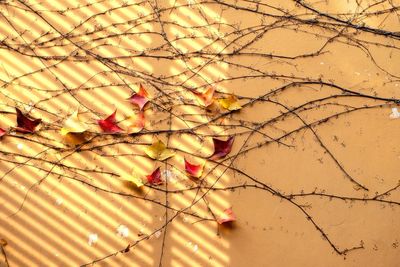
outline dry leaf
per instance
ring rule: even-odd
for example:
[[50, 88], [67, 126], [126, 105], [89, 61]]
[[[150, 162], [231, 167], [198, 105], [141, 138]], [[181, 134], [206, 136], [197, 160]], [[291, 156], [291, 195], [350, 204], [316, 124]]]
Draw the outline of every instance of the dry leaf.
[[26, 116], [17, 108], [16, 107], [17, 119], [17, 125], [16, 129], [18, 132], [25, 133], [33, 133], [36, 127], [40, 124], [41, 120], [42, 119], [31, 119]]
[[138, 92], [131, 95], [128, 99], [131, 103], [136, 105], [138, 106], [141, 111], [144, 107], [149, 101], [148, 96], [149, 98], [149, 94], [148, 93], [142, 85], [141, 83]]
[[122, 129], [117, 125], [116, 120], [116, 111], [115, 111], [105, 119], [103, 120], [98, 120], [98, 123], [102, 130], [107, 133], [118, 133], [122, 131]]
[[185, 159], [184, 158], [185, 166], [185, 170], [188, 176], [190, 176], [196, 178], [200, 178], [203, 172], [204, 164], [205, 163], [197, 165], [193, 164], [192, 164]]
[[144, 185], [142, 180], [140, 176], [134, 171], [132, 171], [131, 175], [123, 177], [123, 179], [134, 184], [135, 186], [139, 188], [143, 186]]
[[238, 110], [242, 108], [242, 107], [238, 101], [237, 97], [233, 95], [230, 95], [228, 98], [220, 99], [219, 102], [222, 107], [231, 111], [236, 110]]
[[87, 141], [87, 136], [84, 134], [86, 133], [69, 133], [63, 136], [66, 144], [72, 145], [76, 145], [75, 146], [83, 143]]
[[6, 133], [6, 131], [4, 129], [0, 128], [0, 137], [4, 136]]
[[146, 147], [145, 152], [150, 158], [162, 161], [175, 155], [175, 152], [166, 148], [165, 144], [161, 141], [159, 140], [151, 145], [151, 146]]
[[153, 171], [152, 174], [146, 176], [147, 179], [150, 184], [154, 185], [158, 185], [162, 184], [161, 176], [160, 167], [159, 167]]
[[211, 105], [213, 103], [214, 99], [214, 95], [215, 89], [211, 87], [207, 89], [204, 92], [200, 93], [197, 92], [193, 92], [197, 98], [198, 101], [202, 106], [207, 107]]
[[215, 160], [223, 158], [228, 154], [231, 152], [232, 147], [234, 140], [234, 136], [231, 136], [225, 141], [219, 139], [213, 138], [214, 148], [214, 152], [210, 157], [210, 159]]
[[141, 131], [144, 127], [145, 125], [145, 121], [144, 112], [141, 111], [137, 114], [135, 114], [131, 116], [128, 120], [129, 126], [128, 124], [127, 132], [130, 134], [137, 133]]
[[61, 133], [62, 135], [66, 135], [69, 133], [82, 133], [88, 130], [88, 126], [86, 124], [79, 120], [78, 111], [77, 109], [65, 122], [63, 128], [61, 129]]
[[217, 219], [218, 224], [222, 224], [228, 222], [236, 221], [236, 217], [232, 210], [232, 208], [228, 208], [222, 213], [221, 214]]

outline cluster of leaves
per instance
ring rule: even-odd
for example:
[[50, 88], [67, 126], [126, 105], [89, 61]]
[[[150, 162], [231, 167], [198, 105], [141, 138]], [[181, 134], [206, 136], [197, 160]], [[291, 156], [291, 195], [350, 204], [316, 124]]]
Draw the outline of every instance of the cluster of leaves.
[[[35, 156], [17, 152], [0, 151], [2, 161], [19, 166], [27, 166], [44, 173], [43, 177], [30, 187], [24, 198], [24, 202], [32, 188], [44, 181], [50, 174], [72, 180], [106, 194], [112, 194], [124, 198], [132, 198], [165, 208], [165, 223], [152, 234], [165, 229], [180, 214], [188, 215], [200, 221], [215, 221], [220, 225], [237, 219], [232, 209], [228, 207], [220, 214], [214, 214], [208, 203], [208, 192], [253, 189], [272, 198], [277, 198], [299, 212], [328, 245], [339, 255], [346, 255], [349, 251], [364, 248], [363, 243], [350, 248], [341, 248], [326, 231], [317, 214], [310, 212], [312, 199], [335, 200], [341, 203], [375, 203], [398, 207], [400, 203], [390, 197], [392, 192], [397, 192], [400, 184], [390, 185], [389, 189], [370, 195], [374, 190], [360, 180], [326, 143], [317, 129], [321, 126], [331, 124], [334, 120], [369, 110], [392, 109], [391, 119], [400, 118], [396, 107], [400, 99], [390, 92], [369, 91], [370, 84], [364, 83], [354, 87], [338, 79], [307, 71], [302, 60], [321, 61], [323, 57], [338, 52], [330, 48], [335, 45], [344, 45], [366, 54], [387, 87], [399, 81], [398, 75], [381, 65], [373, 53], [374, 49], [391, 49], [395, 55], [400, 49], [398, 32], [388, 28], [368, 26], [358, 22], [364, 18], [387, 17], [400, 9], [388, 0], [365, 6], [364, 1], [354, 1], [358, 11], [333, 14], [321, 11], [313, 4], [295, 0], [280, 4], [257, 1], [224, 1], [216, 0], [187, 3], [165, 6], [158, 1], [145, 1], [138, 3], [128, 3], [87, 16], [67, 33], [46, 17], [46, 12], [63, 17], [85, 7], [43, 11], [27, 1], [1, 1], [1, 9], [26, 12], [44, 23], [46, 28], [41, 36], [31, 39], [17, 25], [12, 15], [3, 15], [3, 25], [17, 35], [1, 39], [0, 47], [21, 57], [36, 60], [41, 68], [4, 80], [0, 92], [4, 106], [9, 110], [28, 104], [12, 94], [5, 94], [12, 87], [22, 87], [25, 94], [44, 94], [32, 106], [44, 113], [42, 119], [35, 118], [16, 108], [17, 119], [15, 128], [0, 129], [2, 140], [16, 138], [37, 144], [42, 148]], [[137, 187], [165, 193], [165, 202], [105, 188], [87, 178], [93, 174], [119, 176], [116, 172], [107, 172], [96, 166], [81, 168], [66, 163], [64, 159], [80, 151], [116, 158], [120, 155], [116, 151], [99, 153], [102, 147], [110, 147], [123, 142], [134, 145], [133, 137], [147, 135], [158, 141], [146, 144], [145, 157], [171, 165], [168, 161], [180, 153], [185, 154], [190, 152], [170, 147], [158, 139], [158, 135], [179, 135], [183, 133], [213, 142], [213, 151], [200, 162], [185, 158], [182, 166], [174, 166], [196, 182], [182, 190], [172, 190], [163, 179], [162, 167], [152, 166], [151, 173], [141, 176], [136, 168], [122, 178]], [[353, 194], [349, 196], [319, 188], [309, 191], [298, 187], [287, 193], [271, 181], [267, 174], [261, 171], [253, 175], [242, 166], [236, 166], [238, 159], [272, 144], [289, 149], [294, 147], [296, 137], [306, 138], [309, 134], [329, 163], [334, 165], [343, 175]], [[136, 113], [127, 119], [126, 128], [117, 117], [117, 109], [110, 114], [97, 114], [96, 110], [82, 100], [81, 92], [104, 92], [107, 86], [132, 90], [132, 84], [140, 84], [138, 89], [126, 100], [136, 107]], [[305, 35], [322, 42], [311, 46], [315, 50], [294, 54], [284, 51], [280, 53], [261, 42], [276, 29]], [[98, 130], [91, 132], [89, 125], [80, 118], [80, 108], [58, 123], [59, 115], [46, 109], [55, 98], [67, 96], [97, 117]], [[72, 63], [90, 68], [93, 62], [104, 67], [104, 71], [96, 73], [80, 85], [66, 84], [56, 70], [59, 65]], [[89, 133], [96, 136], [75, 147], [62, 149], [37, 129], [42, 125], [47, 129], [56, 130], [66, 137]], [[150, 11], [122, 23], [132, 26], [132, 31], [118, 31], [119, 21], [109, 25], [97, 25], [97, 18], [101, 18], [115, 11], [124, 10], [136, 14], [136, 6], [145, 7]], [[208, 174], [204, 169], [215, 164], [241, 178], [222, 186], [217, 182], [207, 183]], [[136, 59], [146, 61], [157, 66], [163, 61], [185, 67], [172, 75], [143, 70]], [[204, 23], [194, 27], [172, 20], [169, 15], [190, 7]], [[190, 205], [181, 209], [173, 207], [168, 201], [169, 196], [184, 192], [202, 192]], [[26, 84], [24, 78], [43, 73], [55, 80], [54, 89], [40, 88]], [[146, 130], [146, 124], [152, 118], [144, 111], [149, 104], [153, 105], [151, 112], [167, 114], [166, 118], [157, 119], [156, 123], [166, 122], [170, 129]], [[140, 48], [124, 47], [123, 42], [132, 43], [131, 36], [139, 43], [142, 36], [160, 38], [160, 44], [153, 47]], [[243, 83], [242, 93], [228, 94], [214, 89], [230, 83]], [[192, 119], [193, 114], [178, 114], [173, 111], [177, 106], [192, 107], [200, 111], [195, 115], [206, 120], [201, 123]], [[204, 201], [210, 216], [202, 216], [189, 210], [196, 201]], [[179, 42], [204, 40], [206, 45], [200, 49], [182, 49]], [[144, 237], [123, 249], [94, 260], [91, 264], [128, 251], [148, 237]], [[302, 102], [290, 101], [291, 92], [307, 95], [309, 88], [316, 93], [311, 97], [302, 97]], [[42, 154], [48, 151], [68, 154], [60, 160], [47, 159]], [[227, 76], [206, 75], [221, 66], [229, 66]], [[169, 27], [194, 32], [183, 36], [168, 33]], [[310, 119], [309, 112], [329, 109], [330, 114]], [[175, 117], [187, 127], [183, 130], [173, 130], [171, 124]], [[210, 7], [221, 15], [213, 21], [202, 7]], [[111, 57], [101, 53], [102, 48], [125, 51]], [[46, 51], [50, 46], [68, 52], [50, 55]], [[195, 105], [179, 94], [194, 96], [198, 101]], [[92, 77], [103, 76], [108, 83], [93, 82]], [[55, 119], [56, 123], [45, 124], [45, 114]], [[201, 130], [217, 127], [219, 132], [210, 134]], [[213, 105], [218, 103], [223, 112], [211, 112]], [[139, 26], [149, 24], [155, 27], [145, 32]], [[233, 14], [234, 19], [222, 20], [223, 14]], [[159, 94], [152, 98], [149, 93], [152, 89]], [[254, 112], [251, 108], [256, 105], [262, 112]], [[90, 243], [97, 241], [97, 234], [93, 234]], [[361, 104], [352, 103], [349, 99], [357, 99]], [[251, 18], [251, 23], [244, 23], [244, 18]], [[282, 70], [281, 66], [288, 66], [289, 71]], [[217, 100], [216, 93], [225, 96]], [[238, 137], [244, 137], [239, 147]], [[198, 36], [196, 30], [206, 33]], [[234, 154], [231, 150], [236, 139]], [[61, 168], [66, 172], [58, 172], [56, 168]], [[160, 256], [160, 266], [163, 258], [163, 251]], [[258, 92], [253, 94], [253, 84]], [[256, 136], [262, 138], [252, 143]], [[190, 83], [196, 79], [196, 86]], [[88, 39], [94, 42], [80, 41]]]
[[[147, 103], [151, 101], [148, 93], [141, 83], [138, 91], [130, 96], [128, 100], [133, 104], [139, 108], [139, 115], [129, 118], [130, 124], [127, 131], [128, 134], [137, 133], [143, 130], [145, 125], [144, 113], [143, 110]], [[79, 119], [79, 110], [76, 111], [66, 119], [63, 126], [60, 131], [61, 135], [81, 134], [87, 131], [90, 127]], [[16, 113], [17, 125], [15, 129], [18, 133], [33, 134], [36, 128], [42, 121], [42, 119], [34, 119], [23, 113], [20, 109], [16, 108]], [[167, 148], [165, 144], [160, 140], [158, 140], [144, 150], [146, 154], [149, 158], [159, 161], [163, 161], [174, 156], [175, 152]], [[212, 160], [217, 160], [225, 158], [231, 152], [234, 140], [234, 135], [225, 140], [213, 138], [214, 151], [209, 158]], [[118, 124], [116, 118], [116, 110], [104, 119], [97, 120], [98, 125], [104, 133], [113, 134], [118, 134], [124, 131]], [[185, 159], [184, 166], [187, 176], [195, 178], [201, 178], [205, 162], [198, 164], [191, 163]], [[206, 108], [214, 103], [214, 88], [210, 88], [203, 92], [199, 93], [195, 92], [196, 97], [201, 105]], [[241, 105], [236, 97], [232, 95], [228, 97], [218, 100], [222, 107], [231, 111], [241, 109]], [[144, 176], [150, 185], [159, 185], [163, 184], [160, 168], [159, 166], [151, 174]], [[236, 219], [231, 208], [227, 208], [216, 220], [220, 224], [235, 221]], [[132, 183], [139, 188], [144, 185], [143, 178], [138, 175], [136, 170], [132, 170], [132, 174], [124, 179]], [[8, 131], [0, 128], [0, 137], [6, 135]]]

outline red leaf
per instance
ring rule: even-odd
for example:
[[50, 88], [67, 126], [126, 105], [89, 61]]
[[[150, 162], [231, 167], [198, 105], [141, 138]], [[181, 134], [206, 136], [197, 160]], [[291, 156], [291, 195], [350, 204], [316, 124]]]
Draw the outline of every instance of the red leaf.
[[146, 176], [147, 179], [149, 183], [153, 185], [157, 185], [162, 184], [160, 168], [159, 166], [158, 168], [154, 170], [152, 174]]
[[190, 176], [197, 178], [201, 177], [203, 170], [204, 164], [196, 165], [190, 163], [185, 159], [184, 158], [185, 165], [185, 169], [187, 174]]
[[0, 128], [0, 137], [4, 136], [6, 133], [6, 131], [4, 129]]
[[41, 120], [42, 119], [34, 119], [32, 120], [27, 117], [28, 116], [23, 115], [21, 111], [17, 108], [16, 107], [17, 117], [17, 126], [16, 130], [19, 132], [24, 133], [33, 133], [38, 124], [40, 124]]
[[128, 99], [132, 104], [136, 104], [139, 108], [141, 111], [149, 100], [148, 97], [149, 96], [148, 93], [142, 85], [140, 83], [140, 87], [138, 92], [131, 95]]
[[214, 148], [214, 152], [210, 157], [210, 159], [215, 160], [223, 158], [228, 154], [231, 152], [232, 147], [234, 140], [234, 136], [230, 137], [229, 138], [229, 139], [225, 141], [214, 138], [213, 137]]
[[118, 133], [122, 131], [122, 129], [117, 125], [116, 120], [116, 111], [115, 111], [105, 119], [103, 120], [98, 120], [98, 123], [102, 130], [107, 133]]
[[232, 208], [229, 208], [225, 210], [217, 219], [218, 224], [223, 224], [223, 223], [236, 221], [236, 215], [233, 213]]

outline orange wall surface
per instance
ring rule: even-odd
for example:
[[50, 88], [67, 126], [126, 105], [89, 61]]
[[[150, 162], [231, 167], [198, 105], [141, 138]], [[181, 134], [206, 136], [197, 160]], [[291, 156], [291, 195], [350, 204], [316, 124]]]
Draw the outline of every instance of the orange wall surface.
[[[400, 2], [396, 0], [338, 0], [332, 1], [256, 0], [148, 0], [44, 1], [0, 0], [0, 126], [5, 132], [0, 141], [0, 266], [193, 266], [232, 267], [252, 266], [400, 267], [400, 114]], [[154, 159], [145, 154], [150, 145], [160, 139], [175, 154], [167, 159]], [[42, 119], [32, 133], [22, 133], [17, 127], [16, 107], [30, 119]], [[97, 122], [115, 112], [121, 132], [116, 134], [103, 133]], [[233, 148], [221, 159], [210, 157], [215, 151], [213, 137], [224, 141], [234, 136]], [[148, 93], [148, 102], [142, 110], [126, 99], [139, 90], [141, 84]], [[201, 178], [189, 177], [185, 169], [185, 159], [194, 164], [205, 165]], [[60, 132], [74, 111], [79, 112], [79, 120], [65, 136]], [[162, 184], [152, 185], [145, 177], [160, 167]], [[145, 126], [132, 133], [129, 128], [142, 111]], [[235, 217], [233, 222], [220, 223], [230, 207]], [[209, 88], [215, 89], [208, 106], [202, 99]], [[142, 178], [144, 185], [139, 187], [128, 181], [131, 177]], [[224, 99], [233, 100], [233, 105], [224, 105]]]

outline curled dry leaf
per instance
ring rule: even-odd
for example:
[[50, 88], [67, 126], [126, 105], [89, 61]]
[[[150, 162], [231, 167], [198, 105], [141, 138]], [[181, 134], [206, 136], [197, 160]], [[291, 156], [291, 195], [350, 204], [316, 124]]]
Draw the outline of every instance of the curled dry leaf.
[[80, 121], [78, 114], [78, 110], [76, 110], [65, 122], [63, 128], [61, 129], [61, 133], [62, 135], [66, 135], [69, 133], [82, 133], [88, 130], [88, 127], [84, 122]]
[[145, 89], [142, 84], [140, 84], [138, 92], [137, 92], [133, 94], [128, 98], [129, 102], [138, 106], [141, 111], [144, 107], [149, 101], [148, 96], [149, 98], [149, 95], [147, 91]]
[[128, 125], [127, 132], [130, 134], [137, 133], [141, 131], [144, 127], [145, 125], [145, 121], [144, 112], [141, 111], [137, 114], [135, 114], [131, 116], [128, 120]]
[[214, 148], [214, 152], [210, 157], [210, 159], [215, 160], [223, 158], [228, 154], [231, 152], [232, 147], [234, 140], [234, 136], [231, 136], [225, 141], [219, 139], [213, 138]]
[[150, 158], [162, 161], [175, 155], [175, 152], [171, 150], [166, 148], [165, 144], [161, 141], [160, 140], [156, 142], [155, 142], [151, 145], [147, 147], [146, 146], [145, 152]]
[[16, 129], [18, 132], [25, 133], [33, 133], [36, 127], [40, 124], [41, 120], [42, 119], [31, 119], [26, 116], [17, 108], [16, 107], [17, 119], [17, 125]]
[[103, 132], [110, 133], [118, 133], [122, 131], [122, 129], [117, 125], [116, 118], [116, 111], [115, 111], [105, 119], [103, 120], [98, 120], [98, 123]]
[[213, 103], [214, 99], [214, 95], [215, 89], [211, 87], [207, 89], [203, 92], [201, 93], [195, 92], [193, 92], [197, 98], [198, 101], [202, 106], [207, 107], [211, 105]]
[[203, 172], [204, 164], [205, 163], [197, 165], [193, 164], [192, 164], [186, 160], [186, 158], [184, 159], [185, 165], [185, 170], [187, 175], [196, 178], [200, 178]]
[[154, 185], [158, 185], [162, 184], [160, 168], [159, 166], [158, 168], [154, 170], [151, 174], [146, 176], [147, 179], [150, 184]]
[[131, 174], [131, 175], [123, 177], [123, 179], [134, 184], [135, 186], [139, 188], [143, 186], [144, 185], [142, 180], [140, 176], [141, 175], [139, 175], [133, 170]]
[[222, 107], [231, 111], [236, 110], [238, 110], [242, 108], [242, 107], [239, 102], [236, 96], [234, 95], [230, 95], [228, 98], [220, 99], [219, 102]]
[[6, 131], [4, 129], [0, 128], [0, 137], [4, 136], [6, 133]]
[[217, 219], [218, 224], [221, 224], [229, 222], [236, 221], [236, 217], [234, 213], [233, 212], [232, 208], [229, 208], [223, 211]]

